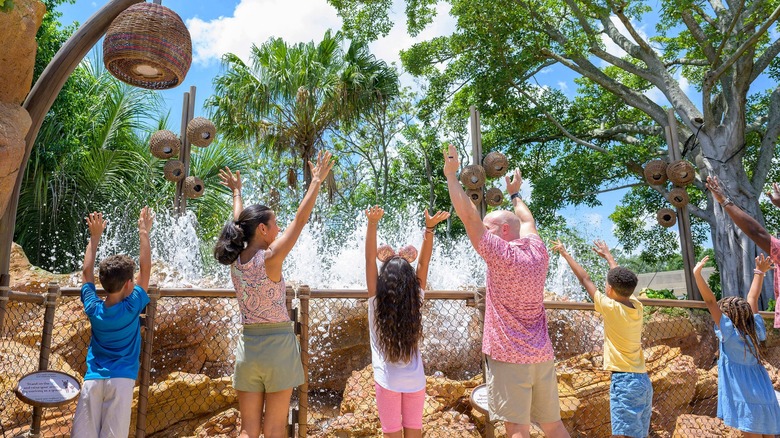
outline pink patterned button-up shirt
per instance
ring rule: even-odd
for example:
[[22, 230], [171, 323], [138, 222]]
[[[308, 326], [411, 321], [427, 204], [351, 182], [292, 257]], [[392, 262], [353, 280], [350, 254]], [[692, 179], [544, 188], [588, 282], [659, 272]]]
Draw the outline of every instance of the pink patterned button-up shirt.
[[272, 323], [284, 322], [290, 320], [286, 305], [286, 288], [283, 276], [278, 283], [268, 278], [265, 265], [265, 250], [258, 250], [251, 260], [244, 264], [240, 263], [240, 258], [235, 261], [231, 268], [232, 281], [235, 288], [243, 324]]
[[779, 239], [771, 235], [771, 246], [770, 257], [776, 266], [774, 270], [774, 287], [775, 305], [774, 328], [780, 328], [780, 239]]
[[483, 338], [483, 353], [498, 361], [520, 364], [541, 363], [554, 359], [552, 346], [548, 333], [546, 314], [543, 304], [545, 282], [548, 269], [549, 256], [545, 245], [539, 236], [531, 234], [519, 239], [509, 242], [486, 231], [479, 244], [477, 251], [487, 263], [486, 302]]

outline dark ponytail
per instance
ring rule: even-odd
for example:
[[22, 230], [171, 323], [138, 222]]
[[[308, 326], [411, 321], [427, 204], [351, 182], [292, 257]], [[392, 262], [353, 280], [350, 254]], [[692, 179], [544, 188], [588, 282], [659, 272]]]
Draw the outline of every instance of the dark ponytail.
[[273, 210], [266, 206], [257, 204], [253, 204], [243, 210], [237, 221], [228, 221], [223, 228], [217, 241], [214, 251], [214, 257], [220, 263], [226, 265], [230, 265], [238, 258], [246, 243], [252, 240], [255, 234], [257, 227], [261, 223], [267, 226], [273, 215]]

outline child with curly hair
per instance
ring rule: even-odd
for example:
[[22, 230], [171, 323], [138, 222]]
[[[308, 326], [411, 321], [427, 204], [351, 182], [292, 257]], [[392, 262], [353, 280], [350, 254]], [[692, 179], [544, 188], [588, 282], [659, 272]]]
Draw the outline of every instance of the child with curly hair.
[[[369, 317], [370, 339], [378, 412], [384, 436], [389, 438], [422, 437], [422, 421], [426, 382], [419, 344], [422, 338], [422, 315], [421, 311], [427, 279], [428, 267], [432, 252], [434, 231], [436, 225], [449, 217], [449, 213], [440, 211], [431, 217], [425, 210], [425, 229], [420, 257], [416, 270], [410, 265], [417, 257], [417, 250], [411, 245], [404, 246], [396, 253], [388, 244], [377, 248], [377, 226], [384, 213], [382, 207], [374, 206], [365, 211], [368, 223], [365, 247], [367, 288], [369, 297]], [[377, 273], [376, 258], [382, 262], [381, 270]]]
[[771, 438], [780, 433], [780, 410], [768, 372], [762, 364], [763, 358], [758, 342], [766, 339], [766, 327], [763, 319], [758, 313], [758, 298], [761, 292], [765, 273], [772, 268], [771, 260], [762, 254], [755, 259], [756, 265], [754, 276], [747, 299], [736, 296], [730, 296], [717, 301], [701, 272], [710, 257], [704, 257], [694, 268], [694, 275], [698, 287], [714, 321], [716, 334], [719, 340], [720, 355], [718, 361], [718, 401], [717, 416], [723, 420], [726, 425], [741, 430], [745, 438], [760, 437]]

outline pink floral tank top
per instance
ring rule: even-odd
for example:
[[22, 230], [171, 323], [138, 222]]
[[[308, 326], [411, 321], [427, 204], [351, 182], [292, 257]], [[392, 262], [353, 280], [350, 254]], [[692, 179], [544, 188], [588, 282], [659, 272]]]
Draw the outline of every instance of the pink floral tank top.
[[231, 277], [236, 293], [243, 324], [272, 323], [290, 321], [286, 306], [286, 288], [283, 275], [279, 282], [275, 282], [268, 278], [264, 259], [266, 250], [260, 250], [246, 263], [241, 265], [240, 256], [231, 267]]

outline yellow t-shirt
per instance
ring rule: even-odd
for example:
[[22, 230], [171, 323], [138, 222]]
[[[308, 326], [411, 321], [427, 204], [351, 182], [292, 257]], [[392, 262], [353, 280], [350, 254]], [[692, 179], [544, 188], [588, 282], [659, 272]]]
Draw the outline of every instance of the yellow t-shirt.
[[603, 315], [604, 323], [604, 346], [603, 365], [605, 370], [612, 371], [640, 373], [646, 372], [643, 350], [641, 346], [641, 341], [643, 321], [643, 305], [638, 299], [632, 296], [630, 300], [634, 308], [629, 307], [616, 301], [597, 291], [594, 297], [595, 310]]

